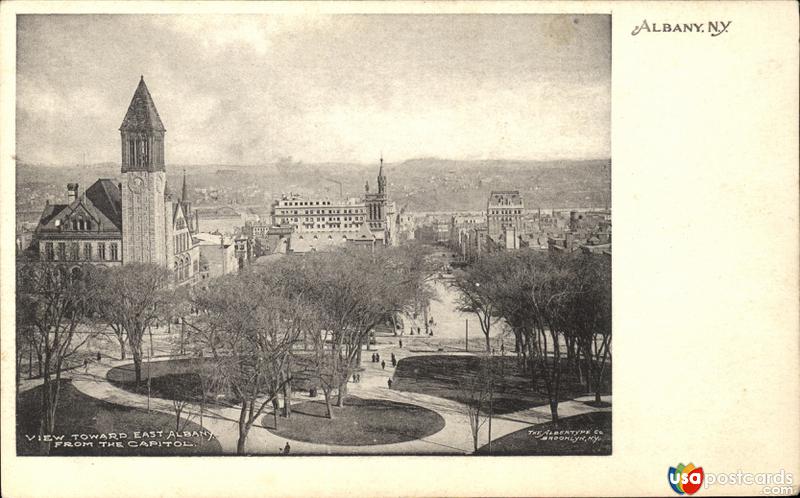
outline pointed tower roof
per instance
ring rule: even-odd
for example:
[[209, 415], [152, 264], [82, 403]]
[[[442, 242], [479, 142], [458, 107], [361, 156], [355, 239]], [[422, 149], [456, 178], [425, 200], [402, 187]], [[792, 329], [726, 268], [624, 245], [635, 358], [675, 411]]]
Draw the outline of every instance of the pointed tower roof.
[[188, 195], [186, 179], [186, 171], [184, 167], [183, 172], [183, 181], [182, 186], [181, 197], [180, 202], [184, 203], [188, 202]]
[[162, 132], [166, 131], [147, 87], [142, 76], [134, 94], [126, 114], [120, 127], [120, 131], [158, 131]]
[[383, 157], [381, 152], [380, 162], [380, 166], [378, 175], [377, 179], [378, 185], [378, 194], [385, 194], [386, 182], [386, 178], [383, 171]]

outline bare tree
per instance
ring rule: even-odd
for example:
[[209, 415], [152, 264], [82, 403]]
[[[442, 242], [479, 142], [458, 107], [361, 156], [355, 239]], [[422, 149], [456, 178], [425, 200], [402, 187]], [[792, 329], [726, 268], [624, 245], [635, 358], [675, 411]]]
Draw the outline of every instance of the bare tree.
[[201, 393], [197, 392], [202, 388], [202, 384], [198, 385], [191, 377], [184, 375], [174, 376], [171, 380], [171, 386], [174, 391], [172, 398], [173, 409], [175, 414], [175, 428], [176, 432], [183, 431], [190, 421], [191, 414], [183, 418], [184, 411], [189, 407], [191, 402]]
[[[497, 385], [498, 377], [497, 369], [491, 357], [485, 354], [478, 356], [478, 368], [467, 376], [461, 377], [457, 388], [463, 403], [464, 413], [469, 421], [471, 434], [473, 441], [474, 451], [478, 451], [480, 444], [480, 431], [487, 422], [491, 423], [494, 396]], [[491, 428], [489, 434], [489, 442], [491, 442]]]
[[[43, 262], [19, 264], [17, 268], [16, 310], [17, 326], [36, 338], [32, 340], [41, 352], [42, 387], [40, 435], [52, 434], [54, 430], [61, 384], [61, 375], [66, 363], [90, 337], [90, 331], [79, 335], [77, 331], [79, 325], [85, 323], [92, 298], [91, 288], [86, 285], [83, 271], [78, 268], [68, 271], [65, 267]], [[50, 444], [47, 440], [41, 442], [43, 454], [49, 454]]]
[[586, 363], [587, 387], [595, 392], [595, 402], [601, 402], [600, 393], [607, 366], [611, 358], [611, 262], [604, 256], [586, 254], [580, 256], [573, 261], [574, 272], [576, 276], [574, 284], [575, 288], [569, 303], [568, 316], [569, 326]]
[[485, 337], [486, 352], [491, 352], [490, 334], [494, 323], [498, 320], [496, 302], [491, 298], [497, 279], [497, 274], [501, 266], [497, 264], [498, 258], [489, 257], [476, 260], [464, 270], [456, 273], [455, 278], [452, 284], [458, 291], [457, 305], [460, 311], [471, 313], [475, 314]]
[[142, 379], [142, 344], [145, 333], [160, 320], [169, 319], [176, 301], [174, 292], [169, 288], [172, 283], [172, 275], [167, 269], [153, 264], [132, 263], [112, 268], [96, 271], [92, 280], [98, 298], [94, 309], [109, 325], [118, 337], [124, 358], [124, 341], [122, 337], [122, 330], [129, 346], [134, 360], [135, 378], [138, 384]]
[[568, 256], [550, 255], [528, 250], [522, 250], [507, 254], [497, 253], [486, 256], [479, 261], [487, 268], [495, 268], [492, 272], [482, 271], [482, 277], [487, 283], [480, 297], [492, 307], [493, 312], [503, 317], [518, 337], [518, 343], [524, 347], [523, 356], [529, 368], [533, 390], [541, 384], [548, 398], [553, 422], [558, 420], [558, 406], [562, 385], [562, 345], [565, 337], [570, 331], [570, 302], [575, 292], [575, 273], [569, 262]]
[[252, 426], [291, 378], [288, 369], [290, 352], [304, 328], [302, 304], [290, 296], [266, 273], [245, 270], [239, 274], [223, 277], [207, 288], [199, 291], [194, 299], [195, 307], [201, 311], [201, 318], [196, 327], [207, 331], [199, 336], [207, 341], [203, 346], [212, 351], [216, 381], [240, 406], [237, 454], [246, 453], [246, 440]]

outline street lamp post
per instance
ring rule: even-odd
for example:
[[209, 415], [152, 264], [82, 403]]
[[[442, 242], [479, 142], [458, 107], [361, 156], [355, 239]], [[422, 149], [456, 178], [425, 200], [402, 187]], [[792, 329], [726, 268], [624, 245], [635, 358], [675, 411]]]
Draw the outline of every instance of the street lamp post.
[[148, 395], [147, 396], [147, 411], [150, 412], [151, 388], [151, 360], [153, 353], [153, 347], [152, 334], [148, 325], [148, 331], [150, 339], [150, 348], [148, 357], [147, 386]]

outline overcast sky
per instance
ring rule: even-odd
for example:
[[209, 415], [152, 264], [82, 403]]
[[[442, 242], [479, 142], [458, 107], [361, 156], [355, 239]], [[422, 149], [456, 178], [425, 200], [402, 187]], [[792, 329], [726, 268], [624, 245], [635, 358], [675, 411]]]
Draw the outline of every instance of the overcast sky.
[[119, 161], [119, 127], [138, 81], [143, 74], [167, 130], [166, 156], [169, 163], [260, 164], [286, 156], [307, 162], [374, 162], [382, 151], [390, 163], [423, 156], [456, 159], [581, 159], [610, 157], [610, 16], [472, 15], [203, 16], [50, 15], [18, 17], [17, 110], [17, 157], [24, 162], [79, 163], [86, 152], [88, 162]]

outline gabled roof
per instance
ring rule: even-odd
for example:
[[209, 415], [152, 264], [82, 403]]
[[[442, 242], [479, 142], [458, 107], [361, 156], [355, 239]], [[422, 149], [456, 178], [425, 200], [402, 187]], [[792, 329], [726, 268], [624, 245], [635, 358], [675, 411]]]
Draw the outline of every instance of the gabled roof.
[[110, 179], [99, 179], [86, 190], [84, 194], [76, 198], [71, 204], [61, 204], [47, 205], [43, 211], [37, 230], [51, 231], [60, 229], [53, 223], [57, 217], [62, 216], [69, 217], [78, 212], [95, 219], [101, 225], [99, 229], [104, 232], [122, 231], [121, 193], [117, 184]]
[[126, 114], [120, 127], [120, 131], [156, 131], [165, 132], [164, 127], [149, 91], [142, 77], [132, 99]]
[[47, 204], [40, 218], [39, 226], [43, 226], [48, 224], [52, 219], [60, 214], [68, 205], [66, 204]]
[[106, 217], [120, 230], [122, 229], [121, 193], [119, 189], [118, 184], [109, 179], [98, 179], [95, 183], [86, 190], [85, 195], [100, 212]]

